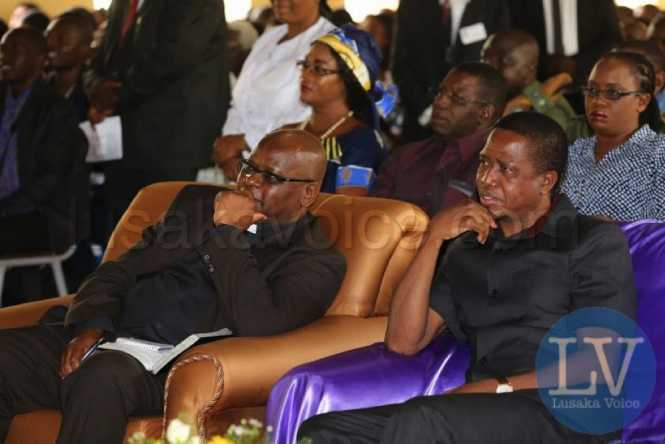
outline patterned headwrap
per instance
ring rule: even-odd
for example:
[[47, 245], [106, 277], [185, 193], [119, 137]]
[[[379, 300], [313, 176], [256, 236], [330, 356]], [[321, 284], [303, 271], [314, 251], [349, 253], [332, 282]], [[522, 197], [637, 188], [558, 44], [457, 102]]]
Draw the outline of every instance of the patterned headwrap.
[[375, 110], [380, 116], [385, 117], [393, 110], [397, 100], [397, 88], [393, 85], [386, 86], [382, 82], [377, 80], [380, 71], [381, 57], [380, 52], [374, 40], [370, 34], [351, 25], [344, 25], [317, 39], [317, 41], [326, 44], [341, 58], [373, 102]]

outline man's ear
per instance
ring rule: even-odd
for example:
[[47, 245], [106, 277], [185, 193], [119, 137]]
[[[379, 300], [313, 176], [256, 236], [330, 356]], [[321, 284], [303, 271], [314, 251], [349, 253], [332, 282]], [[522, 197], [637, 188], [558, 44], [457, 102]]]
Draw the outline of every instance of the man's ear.
[[486, 126], [493, 123], [496, 112], [496, 107], [491, 104], [488, 104], [480, 106], [479, 111], [479, 116], [482, 123]]
[[320, 192], [321, 182], [315, 182], [304, 185], [303, 190], [301, 197], [301, 207], [306, 208], [310, 207], [314, 203], [318, 197]]
[[553, 170], [549, 170], [542, 174], [541, 193], [543, 195], [549, 195], [558, 182], [559, 176], [557, 172]]

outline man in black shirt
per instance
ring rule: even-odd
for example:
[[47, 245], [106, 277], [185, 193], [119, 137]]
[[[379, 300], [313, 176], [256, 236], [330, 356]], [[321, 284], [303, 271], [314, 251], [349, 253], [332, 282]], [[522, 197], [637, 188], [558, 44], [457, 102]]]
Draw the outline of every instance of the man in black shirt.
[[[386, 343], [391, 350], [408, 355], [417, 353], [446, 328], [459, 340], [469, 344], [473, 356], [466, 384], [446, 395], [416, 398], [406, 404], [330, 414], [310, 419], [300, 428], [300, 435], [313, 438], [314, 443], [367, 442], [395, 443], [412, 442], [467, 443], [594, 442], [603, 438], [577, 433], [558, 423], [539, 399], [535, 371], [536, 353], [541, 339], [558, 320], [577, 309], [588, 307], [606, 307], [634, 319], [635, 293], [630, 258], [624, 236], [617, 226], [577, 214], [567, 197], [559, 193], [559, 180], [566, 167], [567, 149], [565, 133], [552, 119], [536, 113], [516, 113], [503, 118], [494, 129], [480, 155], [480, 164], [476, 177], [479, 202], [469, 200], [441, 212], [433, 218], [427, 236], [397, 291], [391, 307]], [[482, 421], [490, 421], [497, 426], [480, 426]], [[445, 253], [438, 259], [444, 245]]]
[[120, 443], [124, 435], [128, 416], [162, 412], [164, 386], [168, 369], [154, 375], [146, 371], [138, 361], [120, 352], [99, 351], [82, 362], [82, 357], [103, 337], [132, 336], [155, 341], [177, 343], [190, 334], [228, 327], [237, 335], [250, 336], [271, 335], [290, 330], [313, 321], [324, 314], [337, 292], [345, 272], [345, 258], [334, 249], [319, 227], [318, 220], [307, 211], [317, 198], [327, 161], [318, 139], [301, 130], [282, 130], [266, 136], [240, 172], [237, 192], [223, 191], [213, 186], [191, 186], [182, 190], [161, 222], [145, 230], [141, 241], [118, 259], [104, 263], [82, 286], [66, 313], [64, 327], [62, 323], [63, 306], [53, 310], [40, 326], [0, 331], [0, 441], [4, 440], [11, 419], [15, 414], [40, 409], [60, 409], [63, 414], [58, 443]]

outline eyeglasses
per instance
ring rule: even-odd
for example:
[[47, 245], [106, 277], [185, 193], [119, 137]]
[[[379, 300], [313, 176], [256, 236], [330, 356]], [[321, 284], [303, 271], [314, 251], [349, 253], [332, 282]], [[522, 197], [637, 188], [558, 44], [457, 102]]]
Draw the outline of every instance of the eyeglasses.
[[247, 160], [241, 159], [240, 161], [241, 167], [238, 178], [238, 182], [242, 176], [251, 177], [257, 175], [261, 182], [274, 186], [280, 185], [284, 183], [294, 182], [295, 183], [312, 183], [317, 182], [316, 180], [291, 178], [285, 177], [260, 168]]
[[641, 91], [632, 91], [624, 92], [611, 88], [603, 90], [595, 87], [582, 87], [581, 91], [584, 96], [589, 97], [596, 98], [600, 96], [607, 100], [613, 101], [617, 101], [626, 96], [634, 95], [637, 96], [647, 94]]
[[437, 101], [444, 97], [449, 98], [455, 105], [462, 106], [466, 106], [470, 104], [488, 105], [488, 102], [471, 99], [466, 98], [454, 92], [448, 90], [442, 87], [437, 93], [434, 100]]
[[299, 60], [296, 64], [302, 71], [309, 70], [311, 67], [311, 71], [313, 71], [316, 76], [320, 77], [329, 76], [327, 75], [337, 74], [341, 72], [341, 70], [335, 70], [329, 69], [317, 64], [311, 63], [306, 60]]

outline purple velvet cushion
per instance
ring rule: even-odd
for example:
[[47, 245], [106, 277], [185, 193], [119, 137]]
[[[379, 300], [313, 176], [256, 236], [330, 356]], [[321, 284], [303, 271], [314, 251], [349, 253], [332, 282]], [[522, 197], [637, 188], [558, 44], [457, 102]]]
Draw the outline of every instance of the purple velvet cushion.
[[[267, 409], [267, 424], [273, 427], [276, 444], [295, 443], [297, 429], [302, 422], [314, 415], [326, 412], [361, 408], [401, 402], [416, 396], [438, 394], [462, 384], [469, 357], [468, 349], [456, 343], [452, 337], [442, 335], [416, 356], [406, 357], [389, 352], [382, 344], [376, 344], [294, 368], [281, 379], [272, 390]], [[659, 366], [655, 390], [650, 403], [644, 413], [623, 431], [624, 442], [637, 443], [665, 443], [665, 225], [651, 220], [621, 225], [629, 243], [638, 295], [637, 321], [651, 340]]]
[[640, 221], [621, 225], [629, 243], [638, 298], [637, 321], [652, 343], [658, 364], [656, 386], [650, 403], [638, 419], [624, 429], [623, 437], [624, 442], [637, 443], [665, 443], [665, 224], [652, 221]]
[[463, 384], [469, 357], [468, 349], [460, 345], [450, 336], [439, 336], [427, 347], [415, 356], [405, 357], [389, 351], [380, 343], [343, 353], [297, 367], [288, 372], [272, 389], [267, 408], [266, 421], [273, 429], [273, 437], [276, 444], [294, 443], [299, 425], [307, 419], [320, 413], [361, 408], [402, 402], [419, 395], [439, 394]]

